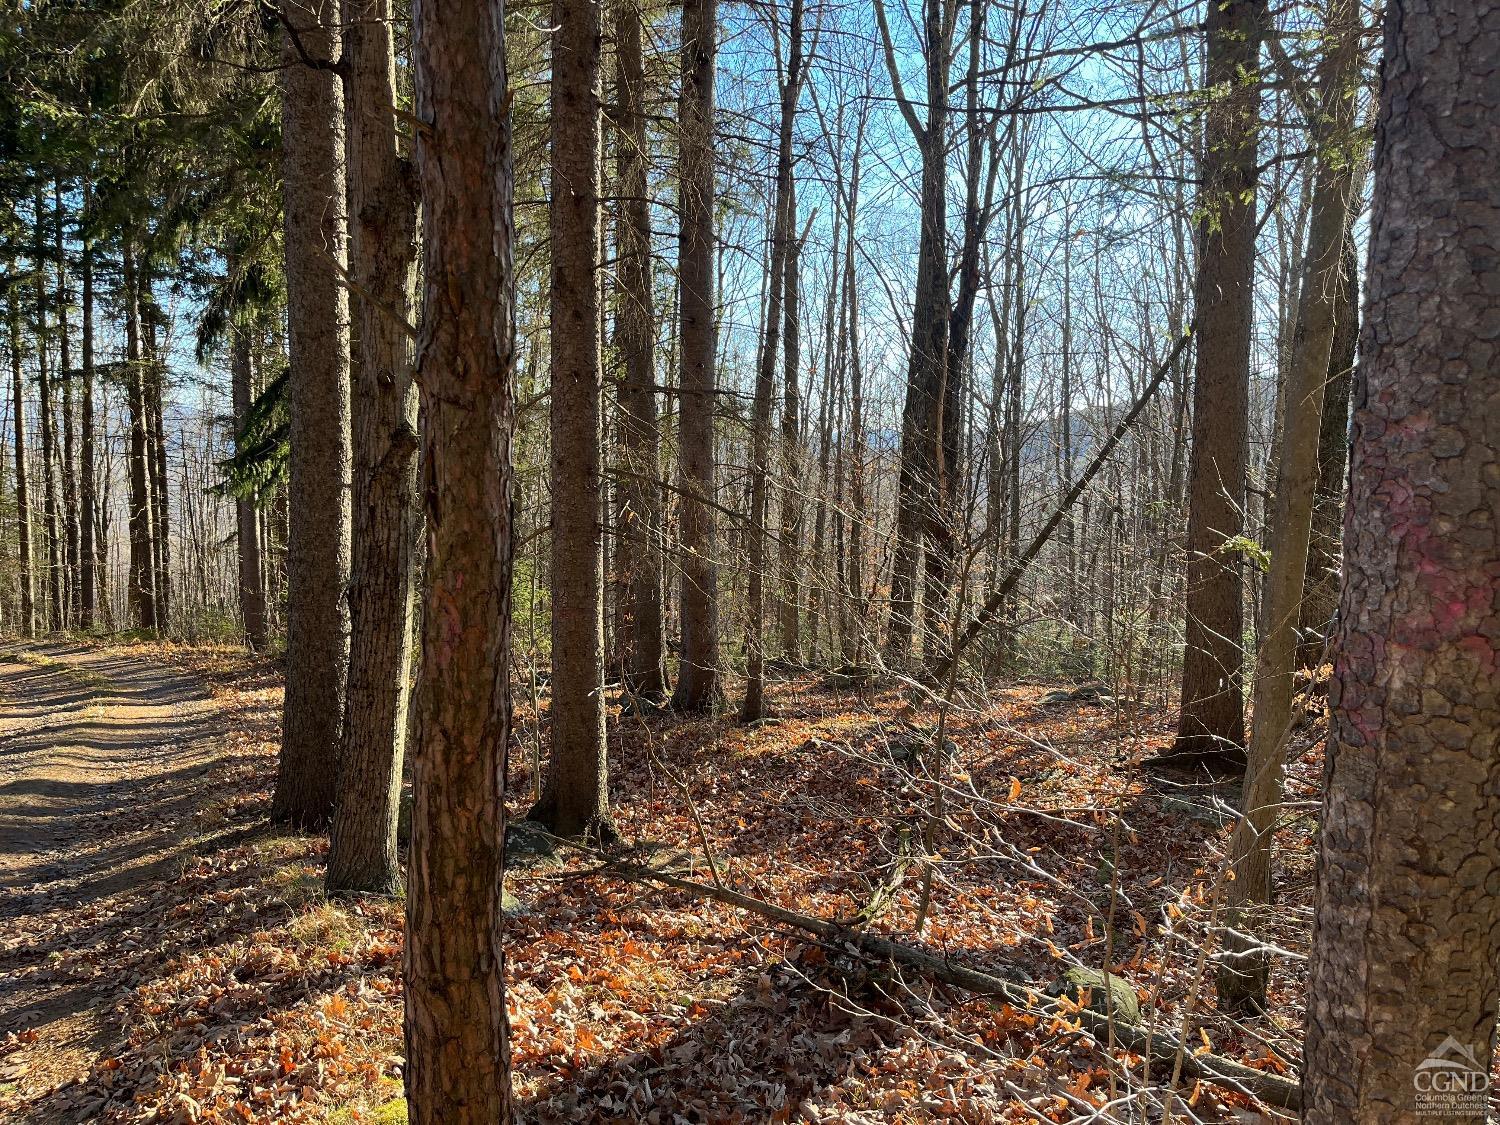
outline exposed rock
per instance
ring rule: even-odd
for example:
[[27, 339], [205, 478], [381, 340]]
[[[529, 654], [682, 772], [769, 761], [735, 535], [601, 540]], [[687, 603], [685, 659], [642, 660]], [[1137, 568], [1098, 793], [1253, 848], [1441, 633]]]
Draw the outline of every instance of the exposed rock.
[[1140, 1019], [1139, 1003], [1134, 987], [1121, 976], [1084, 966], [1072, 966], [1065, 972], [1064, 977], [1047, 988], [1046, 995], [1055, 998], [1065, 996], [1077, 1001], [1087, 994], [1086, 1008], [1107, 1016], [1112, 1000], [1114, 1020], [1135, 1025]]

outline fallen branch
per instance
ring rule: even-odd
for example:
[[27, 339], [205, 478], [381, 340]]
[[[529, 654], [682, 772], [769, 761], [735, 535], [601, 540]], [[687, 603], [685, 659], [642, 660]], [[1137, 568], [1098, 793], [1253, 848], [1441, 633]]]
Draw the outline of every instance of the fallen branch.
[[[1035, 990], [883, 937], [854, 931], [843, 925], [796, 912], [724, 887], [707, 885], [650, 867], [619, 860], [588, 848], [580, 848], [607, 861], [591, 873], [640, 882], [653, 882], [756, 914], [789, 927], [807, 931], [828, 942], [850, 946], [874, 958], [896, 962], [929, 977], [976, 994], [1000, 998], [1018, 1008], [1047, 1008], [1064, 1018], [1075, 1020], [1098, 1039], [1108, 1038], [1110, 1021], [1105, 1015], [1086, 1008], [1066, 1010], [1040, 996]], [[1129, 1050], [1150, 1054], [1155, 1061], [1181, 1065], [1180, 1077], [1208, 1082], [1282, 1109], [1299, 1110], [1301, 1101], [1298, 1083], [1213, 1054], [1196, 1054], [1175, 1036], [1160, 1032], [1149, 1034], [1132, 1025], [1115, 1023], [1114, 1041]], [[577, 848], [568, 841], [557, 841]]]
[[951, 652], [936, 665], [931, 674], [938, 683], [948, 680], [950, 672], [969, 646], [988, 625], [994, 621], [1007, 598], [1011, 595], [1035, 559], [1148, 404], [1186, 349], [1192, 334], [1190, 330], [1180, 336], [1168, 355], [1158, 366], [1128, 412], [1117, 425], [1025, 550], [1012, 564], [979, 611], [958, 638]]

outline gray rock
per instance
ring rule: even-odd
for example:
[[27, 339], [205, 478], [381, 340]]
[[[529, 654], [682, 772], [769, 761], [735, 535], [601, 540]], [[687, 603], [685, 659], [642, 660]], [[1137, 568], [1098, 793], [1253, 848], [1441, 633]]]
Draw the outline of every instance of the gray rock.
[[1113, 1003], [1113, 1018], [1123, 1023], [1136, 1024], [1140, 1018], [1139, 1003], [1134, 987], [1121, 976], [1084, 966], [1072, 966], [1065, 972], [1064, 977], [1047, 988], [1046, 995], [1055, 998], [1065, 996], [1076, 1001], [1088, 993], [1087, 1008], [1101, 1015], [1109, 1014], [1111, 999]]

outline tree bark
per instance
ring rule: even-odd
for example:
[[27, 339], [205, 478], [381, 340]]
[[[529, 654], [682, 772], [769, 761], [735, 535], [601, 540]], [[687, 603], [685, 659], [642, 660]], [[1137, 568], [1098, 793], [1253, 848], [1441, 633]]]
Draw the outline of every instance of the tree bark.
[[655, 702], [666, 698], [666, 684], [663, 605], [664, 571], [661, 487], [659, 483], [661, 437], [655, 386], [656, 337], [652, 283], [650, 204], [647, 196], [648, 144], [644, 103], [645, 81], [641, 18], [637, 0], [614, 0], [617, 80], [617, 171], [620, 199], [617, 235], [618, 285], [615, 342], [624, 372], [619, 394], [621, 446], [627, 475], [619, 485], [621, 500], [616, 564], [624, 578], [622, 620], [626, 628], [625, 686], [630, 692]]
[[66, 628], [75, 624], [79, 597], [80, 576], [79, 557], [79, 502], [76, 469], [76, 418], [70, 332], [68, 316], [67, 261], [65, 235], [65, 214], [61, 183], [54, 179], [53, 190], [54, 212], [54, 250], [57, 261], [56, 290], [57, 318], [59, 338], [59, 383], [61, 399], [61, 477], [64, 560], [62, 617]]
[[803, 479], [801, 368], [801, 281], [800, 266], [805, 234], [797, 235], [798, 218], [795, 175], [788, 180], [788, 205], [787, 228], [790, 235], [784, 262], [783, 386], [783, 409], [781, 425], [781, 501], [779, 558], [782, 590], [779, 605], [779, 618], [783, 655], [794, 663], [802, 661], [801, 622], [804, 513], [806, 501]]
[[[282, 52], [284, 206], [290, 378], [289, 530], [287, 564], [287, 680], [282, 743], [272, 818], [308, 829], [326, 824], [333, 810], [349, 648], [348, 583], [351, 559], [351, 465], [349, 304], [340, 274], [346, 255], [343, 97], [338, 78], [331, 71], [305, 64], [287, 33]], [[333, 60], [341, 47], [336, 0], [282, 0], [281, 13], [312, 60]]]
[[419, 0], [413, 6], [416, 115], [425, 124], [416, 145], [425, 227], [425, 301], [416, 361], [425, 417], [422, 460], [428, 549], [421, 675], [416, 702], [418, 725], [406, 951], [406, 1091], [413, 1125], [495, 1125], [513, 1120], [504, 982], [502, 901], [505, 762], [511, 727], [510, 685], [514, 396], [514, 292], [511, 140], [502, 7], [495, 1], [440, 4]]
[[1265, 1011], [1271, 959], [1254, 934], [1263, 928], [1259, 913], [1272, 899], [1272, 836], [1281, 812], [1286, 741], [1291, 728], [1297, 636], [1318, 472], [1319, 429], [1342, 281], [1344, 235], [1362, 183], [1355, 113], [1361, 59], [1357, 0], [1333, 0], [1328, 9], [1324, 31], [1325, 53], [1319, 65], [1319, 110], [1311, 126], [1316, 161], [1299, 304], [1291, 345], [1269, 544], [1271, 556], [1264, 591], [1264, 626], [1255, 676], [1253, 722], [1239, 819], [1230, 845], [1232, 878], [1226, 890], [1226, 930], [1217, 983], [1220, 1009], [1245, 1014]]
[[[85, 231], [81, 231], [80, 281], [81, 285], [81, 401], [79, 491], [80, 495], [79, 546], [80, 557], [79, 624], [83, 630], [93, 629], [97, 621], [101, 571], [95, 535], [95, 526], [98, 514], [95, 426], [94, 304], [95, 300], [93, 269], [94, 251], [92, 240]], [[92, 183], [86, 178], [83, 183], [84, 219], [89, 222], [92, 205]]]
[[1242, 554], [1235, 541], [1242, 533], [1248, 442], [1248, 387], [1254, 303], [1257, 161], [1261, 91], [1259, 55], [1267, 17], [1265, 0], [1230, 0], [1208, 6], [1206, 84], [1212, 98], [1205, 117], [1199, 208], [1196, 353], [1187, 543], [1186, 628], [1179, 725], [1170, 760], [1175, 765], [1233, 772], [1244, 769], [1243, 626]]
[[[260, 546], [259, 513], [254, 499], [248, 495], [235, 498], [238, 595], [246, 645], [253, 652], [263, 652], [269, 643], [265, 579]], [[231, 347], [231, 389], [236, 435], [243, 427], [253, 400], [251, 342], [249, 333], [238, 325], [233, 332]]]
[[892, 666], [904, 669], [912, 664], [917, 610], [917, 575], [925, 541], [934, 547], [946, 524], [939, 483], [950, 310], [946, 245], [948, 81], [952, 28], [949, 5], [942, 0], [923, 0], [927, 119], [921, 124], [901, 90], [892, 44], [882, 5], [876, 8], [890, 76], [906, 121], [921, 154], [920, 231], [912, 322], [912, 334], [903, 412], [890, 614], [885, 657]]
[[[1500, 974], [1500, 715], [1496, 647], [1500, 640], [1500, 534], [1495, 517], [1495, 481], [1500, 468], [1500, 402], [1495, 394], [1495, 264], [1500, 253], [1500, 71], [1500, 7], [1415, 1], [1386, 9], [1383, 78], [1377, 127], [1366, 313], [1355, 397], [1349, 497], [1344, 527], [1344, 572], [1333, 679], [1303, 1076], [1306, 1122], [1384, 1124], [1419, 1120], [1417, 1066], [1435, 1054], [1462, 1067], [1466, 1060], [1445, 1045], [1450, 1038], [1473, 1054], [1473, 1079], [1488, 1075], [1492, 1058]], [[1444, 1120], [1485, 1121], [1485, 1093], [1473, 1105], [1438, 1111]]]
[[716, 468], [714, 422], [717, 353], [714, 194], [714, 98], [717, 0], [684, 0], [682, 38], [682, 79], [679, 115], [679, 270], [680, 370], [679, 471], [683, 495], [678, 526], [682, 553], [680, 608], [682, 637], [681, 658], [672, 707], [687, 712], [712, 710], [719, 704], [719, 622], [717, 517], [713, 503]]
[[39, 188], [34, 196], [35, 218], [33, 264], [35, 279], [36, 342], [40, 444], [43, 492], [43, 519], [46, 543], [47, 591], [47, 620], [50, 630], [60, 630], [65, 627], [63, 551], [56, 466], [57, 452], [52, 392], [53, 374], [49, 366], [47, 340], [49, 333], [43, 193]]
[[34, 636], [37, 627], [36, 596], [32, 534], [31, 503], [27, 448], [22, 361], [21, 315], [14, 286], [7, 290], [7, 307], [12, 393], [19, 562], [18, 574], [20, 607], [20, 633], [26, 637]]
[[750, 465], [751, 481], [747, 606], [747, 684], [740, 718], [749, 723], [765, 717], [765, 587], [770, 557], [768, 537], [771, 432], [776, 363], [780, 346], [788, 248], [796, 233], [791, 230], [793, 128], [802, 79], [803, 54], [802, 49], [803, 0], [791, 0], [787, 67], [780, 83], [780, 116], [772, 207], [773, 214], [767, 268], [767, 298], [752, 409]]
[[1349, 408], [1358, 335], [1358, 253], [1352, 227], [1353, 213], [1345, 233], [1344, 261], [1335, 311], [1335, 329], [1324, 396], [1318, 448], [1319, 475], [1315, 493], [1312, 528], [1299, 630], [1301, 637], [1297, 660], [1305, 666], [1324, 660], [1326, 639], [1338, 604], [1340, 571], [1340, 535], [1348, 459]]
[[134, 620], [142, 629], [155, 630], [157, 626], [155, 563], [152, 547], [151, 512], [147, 465], [147, 423], [141, 342], [139, 288], [134, 247], [127, 234], [122, 251], [122, 282], [126, 327], [126, 392], [129, 432], [127, 460], [129, 560], [128, 600]]
[[393, 107], [397, 100], [390, 0], [344, 0], [344, 42], [350, 272], [358, 292], [352, 299], [358, 349], [352, 415], [354, 453], [349, 665], [337, 792], [326, 877], [328, 890], [394, 894], [400, 886], [396, 836], [408, 715], [418, 517], [416, 509], [417, 402], [409, 327], [417, 216], [414, 186], [399, 152]]
[[171, 577], [170, 498], [164, 417], [165, 365], [158, 345], [158, 328], [162, 326], [161, 311], [156, 304], [148, 273], [141, 271], [142, 307], [146, 361], [143, 375], [148, 427], [148, 478], [153, 517], [151, 522], [155, 585], [155, 620], [157, 630], [164, 633], [170, 629], [172, 596]]
[[601, 36], [599, 0], [554, 0], [552, 12], [551, 284], [550, 288], [552, 545], [551, 570], [551, 643], [552, 647], [551, 754], [541, 799], [529, 815], [563, 837], [610, 837], [603, 681], [604, 654], [602, 432], [602, 372], [600, 342], [600, 70]]

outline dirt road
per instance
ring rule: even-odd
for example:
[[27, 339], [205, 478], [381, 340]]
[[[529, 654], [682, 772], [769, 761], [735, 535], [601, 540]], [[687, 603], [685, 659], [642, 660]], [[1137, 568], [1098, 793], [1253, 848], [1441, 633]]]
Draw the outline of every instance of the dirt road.
[[146, 885], [173, 878], [184, 855], [219, 726], [210, 694], [198, 680], [130, 653], [59, 643], [0, 647], [0, 1037], [14, 1032], [34, 1039], [36, 1046], [0, 1060], [0, 1084], [40, 1088], [66, 1080], [88, 1063], [118, 1028], [110, 1026], [109, 1009], [124, 982], [90, 956], [91, 936], [129, 921], [137, 891]]

